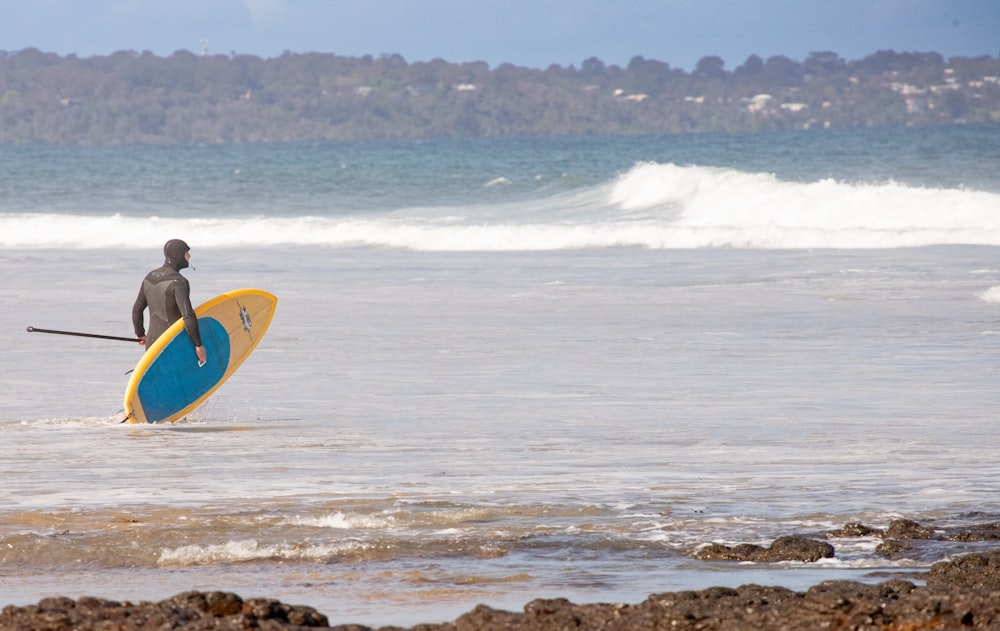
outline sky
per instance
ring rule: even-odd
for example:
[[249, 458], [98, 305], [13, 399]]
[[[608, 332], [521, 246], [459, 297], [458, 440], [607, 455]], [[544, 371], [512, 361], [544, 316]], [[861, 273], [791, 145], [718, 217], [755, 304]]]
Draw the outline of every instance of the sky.
[[31, 47], [47, 52], [87, 57], [129, 50], [167, 56], [178, 50], [212, 54], [253, 54], [268, 59], [282, 54], [316, 52], [350, 56], [400, 54], [408, 63], [441, 59], [454, 63], [484, 61], [494, 68], [504, 63], [543, 69], [553, 64], [577, 67], [593, 56], [610, 65], [626, 66], [635, 55], [691, 71], [703, 56], [720, 56], [730, 71], [755, 54], [765, 59], [780, 54], [802, 62], [813, 52], [831, 51], [850, 61], [885, 49], [900, 52], [938, 52], [945, 56], [1000, 56], [1000, 0], [0, 0], [0, 51], [12, 52]]

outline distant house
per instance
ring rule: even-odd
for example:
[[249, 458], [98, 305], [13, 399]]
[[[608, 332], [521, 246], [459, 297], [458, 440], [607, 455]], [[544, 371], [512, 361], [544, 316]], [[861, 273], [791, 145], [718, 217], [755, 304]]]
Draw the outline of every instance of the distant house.
[[649, 98], [649, 94], [639, 93], [626, 94], [624, 90], [620, 88], [614, 89], [613, 95], [618, 98], [635, 102], [641, 102], [646, 99]]
[[802, 103], [792, 102], [794, 103], [783, 103], [780, 105], [781, 109], [789, 111], [796, 113], [804, 110], [808, 108], [808, 104]]
[[764, 113], [770, 108], [773, 97], [768, 94], [757, 94], [749, 100], [747, 107], [750, 112], [755, 113]]
[[909, 84], [894, 82], [890, 84], [890, 89], [905, 96], [909, 96], [925, 94], [926, 90], [920, 88]]

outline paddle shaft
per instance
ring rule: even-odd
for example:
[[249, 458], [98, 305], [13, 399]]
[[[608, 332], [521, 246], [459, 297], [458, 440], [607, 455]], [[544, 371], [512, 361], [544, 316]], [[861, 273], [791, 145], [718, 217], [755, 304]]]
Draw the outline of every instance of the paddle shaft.
[[27, 326], [27, 332], [35, 332], [53, 334], [84, 337], [111, 340], [132, 342], [134, 343], [139, 341], [139, 338], [131, 337], [124, 337], [104, 335], [79, 332], [43, 329]]

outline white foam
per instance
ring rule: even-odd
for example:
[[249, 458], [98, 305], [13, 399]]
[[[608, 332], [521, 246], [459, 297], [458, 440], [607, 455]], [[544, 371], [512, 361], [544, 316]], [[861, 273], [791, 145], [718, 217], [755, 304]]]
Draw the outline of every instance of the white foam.
[[37, 428], [41, 427], [50, 428], [101, 428], [114, 427], [120, 425], [120, 418], [116, 416], [110, 417], [90, 417], [68, 418], [59, 418], [28, 420], [22, 420], [14, 422], [0, 423], [0, 430], [5, 429], [13, 429], [19, 427], [24, 427]]
[[994, 286], [987, 289], [979, 294], [979, 298], [985, 302], [994, 303], [1000, 303], [1000, 286]]
[[257, 540], [230, 541], [219, 544], [181, 546], [173, 549], [166, 548], [161, 551], [159, 561], [160, 565], [199, 565], [238, 562], [275, 558], [290, 559], [322, 559], [345, 551], [366, 548], [367, 544], [352, 541], [336, 545], [324, 545], [308, 546], [293, 544], [260, 545]]
[[348, 515], [342, 512], [335, 512], [330, 514], [313, 517], [296, 516], [283, 521], [285, 524], [348, 530], [353, 529], [380, 529], [390, 527], [394, 522], [391, 516], [365, 515]]

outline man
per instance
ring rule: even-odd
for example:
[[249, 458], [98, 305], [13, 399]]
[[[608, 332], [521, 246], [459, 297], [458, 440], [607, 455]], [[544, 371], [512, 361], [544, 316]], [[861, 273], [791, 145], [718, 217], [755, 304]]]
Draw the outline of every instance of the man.
[[[178, 319], [183, 318], [186, 331], [194, 345], [199, 366], [204, 364], [207, 357], [205, 348], [202, 344], [198, 322], [190, 300], [190, 286], [188, 280], [180, 274], [180, 270], [189, 267], [190, 249], [187, 243], [179, 239], [170, 239], [164, 246], [165, 261], [163, 266], [149, 272], [144, 279], [132, 310], [132, 317], [135, 333], [139, 340], [139, 344], [149, 348], [164, 331]], [[144, 330], [144, 311], [148, 306], [150, 313], [149, 331]]]

